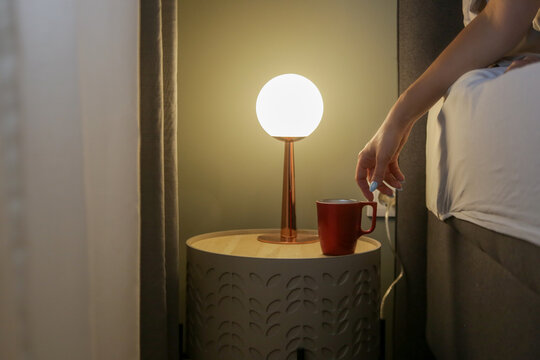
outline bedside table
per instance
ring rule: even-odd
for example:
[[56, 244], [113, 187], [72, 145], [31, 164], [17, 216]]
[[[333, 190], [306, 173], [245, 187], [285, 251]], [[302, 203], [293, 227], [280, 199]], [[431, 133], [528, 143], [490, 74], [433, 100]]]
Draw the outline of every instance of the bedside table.
[[187, 344], [189, 356], [195, 360], [257, 359], [272, 360], [297, 359], [298, 349], [305, 354], [305, 359], [377, 359], [379, 352], [379, 334], [378, 311], [380, 280], [380, 243], [368, 237], [358, 238], [355, 254], [340, 256], [324, 256], [318, 243], [293, 245], [271, 244], [257, 241], [258, 235], [280, 231], [263, 229], [219, 232], [196, 236], [187, 241]]

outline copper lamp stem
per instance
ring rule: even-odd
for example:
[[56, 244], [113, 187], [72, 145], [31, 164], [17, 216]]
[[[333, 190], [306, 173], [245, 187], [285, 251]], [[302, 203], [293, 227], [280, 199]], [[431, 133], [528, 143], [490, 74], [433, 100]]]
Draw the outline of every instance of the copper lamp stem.
[[282, 204], [281, 229], [280, 233], [262, 234], [257, 239], [262, 242], [277, 244], [304, 244], [313, 243], [318, 241], [317, 233], [309, 230], [303, 230], [297, 231], [296, 227], [295, 194], [295, 180], [294, 157], [294, 142], [302, 139], [302, 137], [276, 137], [277, 139], [285, 142], [285, 149], [283, 179]]
[[296, 223], [295, 200], [295, 184], [294, 161], [294, 141], [290, 140], [285, 140], [285, 148], [284, 165], [283, 180], [282, 203], [281, 235], [281, 241], [290, 242], [294, 242], [297, 236]]

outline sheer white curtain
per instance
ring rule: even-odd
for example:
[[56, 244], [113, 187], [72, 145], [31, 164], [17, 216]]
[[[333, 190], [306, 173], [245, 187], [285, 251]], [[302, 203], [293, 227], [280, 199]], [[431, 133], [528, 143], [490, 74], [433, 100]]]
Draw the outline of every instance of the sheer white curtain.
[[139, 0], [0, 0], [0, 359], [137, 359], [139, 355], [139, 233], [138, 156], [138, 72]]

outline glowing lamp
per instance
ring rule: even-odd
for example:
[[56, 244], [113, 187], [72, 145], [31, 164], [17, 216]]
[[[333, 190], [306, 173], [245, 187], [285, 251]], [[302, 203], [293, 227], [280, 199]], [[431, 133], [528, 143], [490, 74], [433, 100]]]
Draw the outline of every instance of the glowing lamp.
[[321, 120], [323, 112], [323, 102], [321, 94], [315, 84], [308, 79], [300, 75], [294, 74], [284, 74], [276, 77], [267, 82], [261, 90], [258, 96], [256, 104], [256, 111], [259, 122], [265, 131], [271, 136], [280, 138], [280, 137], [303, 138], [309, 136], [317, 127]]
[[295, 74], [284, 74], [273, 78], [264, 85], [259, 93], [256, 104], [256, 111], [259, 122], [265, 131], [273, 137], [285, 142], [285, 153], [283, 179], [282, 208], [281, 231], [280, 236], [261, 235], [258, 240], [266, 242], [290, 244], [297, 244], [317, 241], [316, 237], [297, 231], [296, 226], [295, 199], [294, 152], [294, 142], [309, 136], [317, 127], [322, 119], [323, 109], [323, 102], [321, 94], [313, 82], [303, 76]]

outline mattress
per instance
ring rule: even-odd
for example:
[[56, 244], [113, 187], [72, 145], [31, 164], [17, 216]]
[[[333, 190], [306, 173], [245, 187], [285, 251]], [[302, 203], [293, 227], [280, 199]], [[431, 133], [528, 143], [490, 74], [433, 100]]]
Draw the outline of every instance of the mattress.
[[481, 226], [487, 229], [522, 239], [540, 246], [540, 62], [504, 73], [505, 67], [475, 70], [465, 74], [455, 82], [446, 95], [430, 111], [428, 116], [426, 150], [426, 201], [428, 209], [440, 219], [444, 220], [452, 216]]

